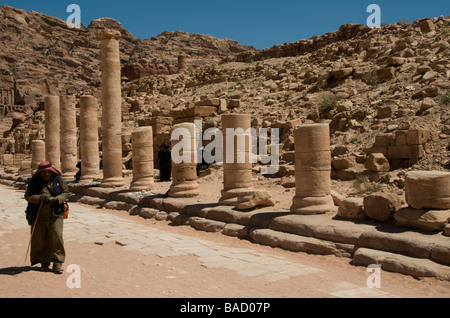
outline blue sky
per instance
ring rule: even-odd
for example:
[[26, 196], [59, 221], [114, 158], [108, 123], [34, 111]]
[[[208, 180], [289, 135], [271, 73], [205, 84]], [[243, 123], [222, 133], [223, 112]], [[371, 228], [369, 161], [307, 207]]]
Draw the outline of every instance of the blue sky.
[[78, 4], [81, 9], [81, 23], [86, 26], [94, 19], [105, 17], [113, 18], [121, 22], [122, 26], [138, 37], [144, 39], [156, 36], [165, 31], [175, 31], [179, 30], [192, 33], [208, 34], [215, 37], [235, 40], [244, 45], [251, 45], [258, 49], [270, 48], [274, 45], [297, 41], [337, 30], [340, 25], [351, 23], [366, 24], [367, 18], [372, 14], [365, 11], [370, 4], [378, 4], [381, 9], [381, 23], [395, 23], [402, 20], [411, 22], [420, 18], [444, 16], [450, 15], [450, 0], [411, 1], [403, 0], [346, 0], [339, 1], [327, 0], [306, 1], [298, 0], [160, 0], [130, 0], [126, 1], [106, 0], [51, 0], [47, 1], [33, 0], [0, 0], [0, 5], [4, 4], [29, 11], [37, 11], [66, 20], [70, 14], [66, 10], [69, 4]]

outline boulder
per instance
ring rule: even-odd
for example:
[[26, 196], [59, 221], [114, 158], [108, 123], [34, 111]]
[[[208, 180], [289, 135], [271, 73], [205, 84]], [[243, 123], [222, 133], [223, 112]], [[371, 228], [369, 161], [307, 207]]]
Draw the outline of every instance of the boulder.
[[363, 205], [364, 213], [371, 218], [378, 221], [383, 222], [387, 222], [393, 220], [393, 216], [396, 211], [400, 208], [401, 204], [400, 200], [397, 197], [387, 193], [376, 193], [365, 196], [363, 200]]
[[344, 67], [346, 68], [336, 69], [331, 71], [331, 76], [338, 80], [341, 80], [349, 76], [353, 73], [354, 69], [351, 67]]
[[387, 60], [387, 65], [390, 66], [399, 66], [405, 64], [405, 58], [399, 57], [388, 57]]
[[364, 165], [367, 170], [377, 172], [388, 172], [390, 169], [390, 165], [388, 159], [381, 153], [371, 153], [367, 158]]
[[265, 190], [247, 190], [239, 193], [236, 204], [235, 205], [236, 209], [241, 210], [246, 210], [251, 209], [258, 206], [274, 206], [275, 202], [272, 199], [270, 194]]
[[363, 202], [363, 198], [357, 197], [352, 197], [350, 198], [345, 198], [340, 204], [338, 210], [338, 214], [340, 217], [354, 219], [361, 219], [366, 217], [366, 216], [363, 212], [364, 203]]
[[341, 156], [332, 159], [332, 165], [334, 169], [338, 170], [347, 169], [352, 167], [356, 165], [356, 161], [354, 156]]

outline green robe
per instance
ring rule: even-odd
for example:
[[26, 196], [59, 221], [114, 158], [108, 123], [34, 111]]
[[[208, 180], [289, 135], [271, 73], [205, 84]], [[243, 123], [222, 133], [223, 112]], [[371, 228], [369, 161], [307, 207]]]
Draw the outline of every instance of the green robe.
[[[63, 217], [54, 217], [51, 203], [44, 202], [39, 214], [31, 241], [30, 259], [32, 265], [51, 262], [64, 263], [65, 259], [65, 252], [63, 238]], [[49, 190], [44, 185], [41, 194], [30, 195], [28, 187], [25, 193], [25, 198], [28, 202], [40, 205], [40, 198], [42, 194], [46, 194], [50, 197], [52, 196]], [[70, 193], [66, 184], [62, 178], [60, 183], [62, 191], [61, 194], [56, 197], [59, 204], [67, 201], [70, 197]], [[53, 181], [51, 180], [47, 185], [53, 193]]]

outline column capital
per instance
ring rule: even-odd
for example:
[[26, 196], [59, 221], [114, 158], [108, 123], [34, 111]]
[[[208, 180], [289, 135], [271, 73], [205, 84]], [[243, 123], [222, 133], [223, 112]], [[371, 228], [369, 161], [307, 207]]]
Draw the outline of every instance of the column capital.
[[97, 39], [100, 40], [114, 39], [118, 40], [121, 38], [121, 34], [120, 31], [109, 29], [101, 29], [96, 35]]

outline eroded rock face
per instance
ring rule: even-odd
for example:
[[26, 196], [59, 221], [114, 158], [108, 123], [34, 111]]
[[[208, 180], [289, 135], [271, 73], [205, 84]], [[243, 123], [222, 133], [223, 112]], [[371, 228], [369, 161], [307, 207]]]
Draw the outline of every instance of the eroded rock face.
[[[92, 94], [92, 86], [100, 85], [100, 70], [97, 62], [100, 56], [99, 43], [96, 39], [96, 34], [103, 29], [110, 29], [120, 32], [121, 38], [120, 56], [125, 75], [131, 80], [144, 76], [158, 74], [173, 74], [177, 72], [177, 56], [184, 53], [190, 58], [186, 61], [188, 65], [216, 63], [223, 57], [254, 49], [248, 46], [243, 46], [235, 41], [226, 39], [217, 39], [210, 36], [180, 32], [167, 32], [149, 39], [141, 40], [122, 27], [120, 22], [110, 18], [102, 18], [94, 20], [87, 27], [82, 24], [80, 29], [69, 29], [64, 20], [36, 12], [29, 12], [8, 6], [0, 6], [0, 28], [2, 32], [2, 50], [0, 54], [0, 76], [13, 77], [19, 81], [20, 98], [26, 104], [36, 104], [35, 96], [56, 95], [66, 95], [67, 88], [72, 87], [79, 93]], [[21, 63], [27, 61], [26, 65]]]

